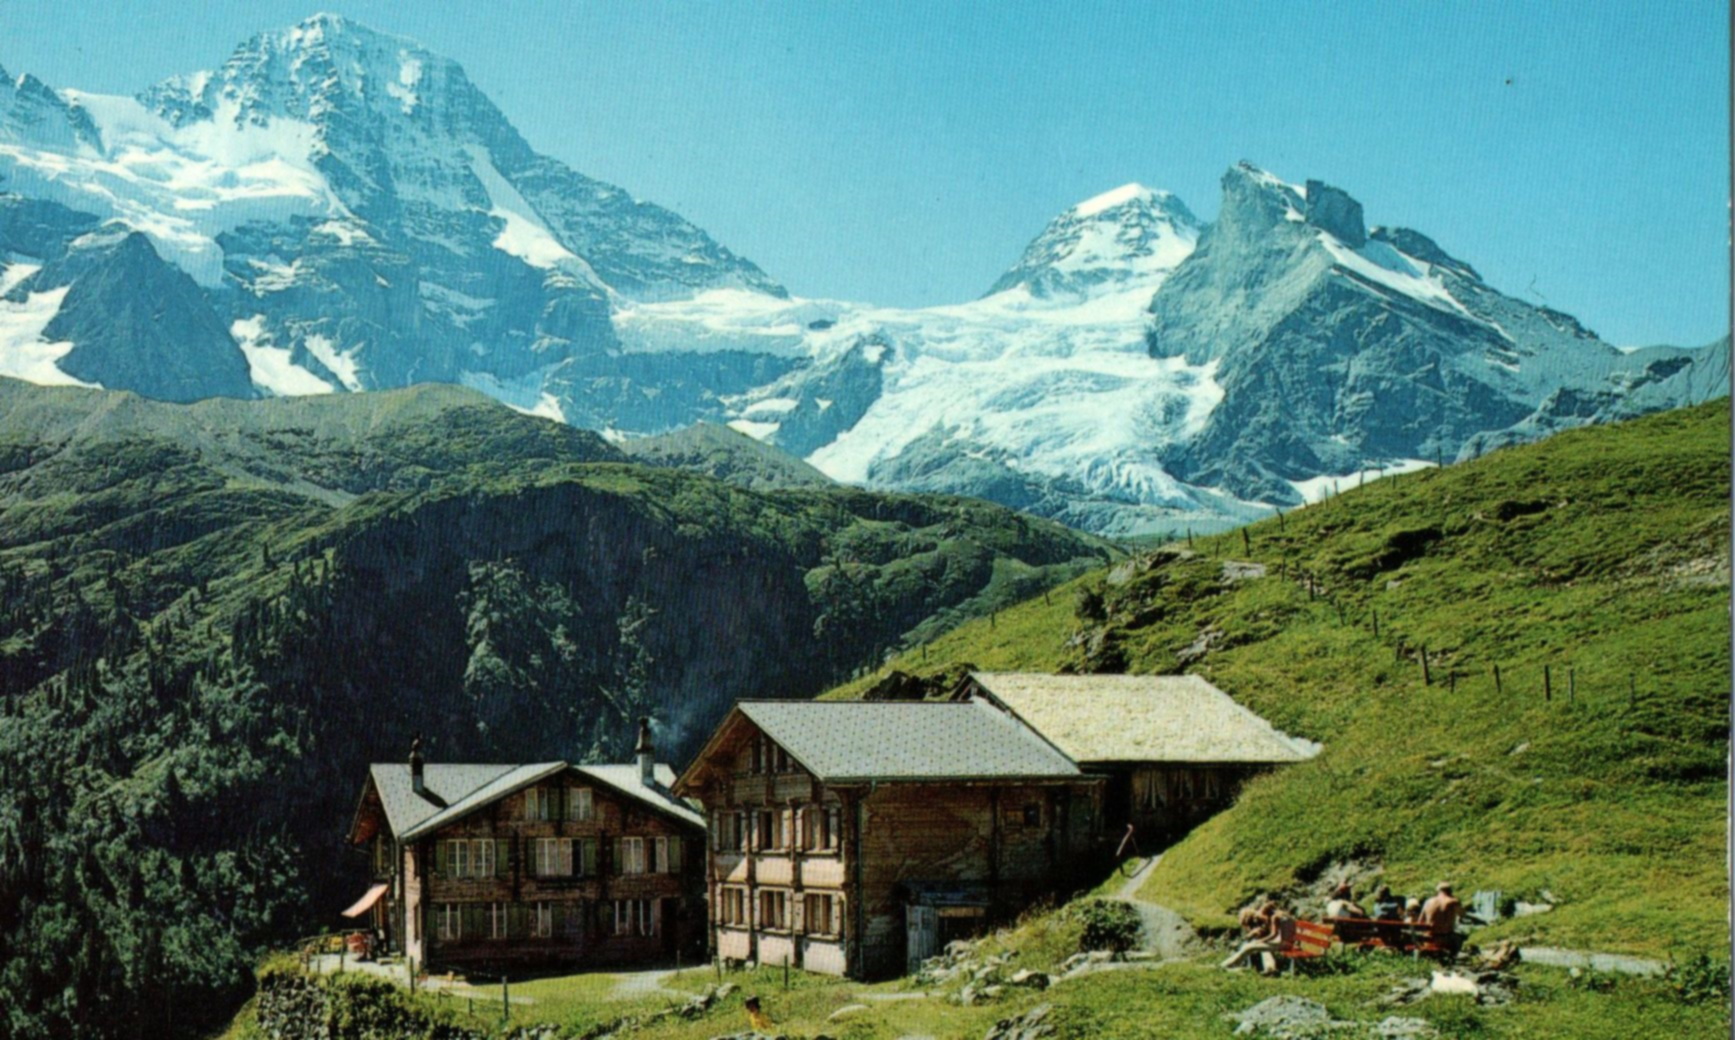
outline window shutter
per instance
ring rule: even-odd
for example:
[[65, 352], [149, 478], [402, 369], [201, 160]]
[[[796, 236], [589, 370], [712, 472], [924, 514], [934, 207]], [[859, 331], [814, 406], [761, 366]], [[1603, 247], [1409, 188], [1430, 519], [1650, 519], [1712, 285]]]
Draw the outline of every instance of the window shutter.
[[795, 826], [796, 814], [793, 810], [786, 809], [781, 812], [781, 840], [780, 845], [785, 848], [793, 848], [796, 843], [794, 830]]
[[585, 877], [597, 875], [597, 841], [593, 839], [583, 839], [581, 846], [581, 872]]
[[680, 873], [682, 868], [683, 840], [680, 836], [672, 836], [667, 839], [667, 857], [666, 870], [670, 873]]
[[831, 901], [831, 915], [830, 930], [832, 934], [841, 936], [843, 931], [842, 916], [842, 899], [834, 897]]
[[511, 903], [508, 908], [508, 920], [507, 937], [514, 939], [520, 939], [525, 938], [528, 932], [528, 924], [526, 912], [527, 906], [522, 903]]
[[433, 874], [437, 877], [445, 877], [448, 868], [447, 851], [447, 843], [436, 841], [434, 845], [434, 861]]
[[496, 839], [494, 845], [495, 877], [505, 877], [510, 875], [510, 863], [512, 844], [508, 839]]
[[788, 919], [787, 923], [791, 930], [798, 932], [802, 930], [805, 917], [805, 899], [792, 899], [788, 912]]
[[625, 864], [623, 856], [624, 844], [622, 838], [613, 838], [611, 853], [612, 871], [616, 876], [624, 873]]

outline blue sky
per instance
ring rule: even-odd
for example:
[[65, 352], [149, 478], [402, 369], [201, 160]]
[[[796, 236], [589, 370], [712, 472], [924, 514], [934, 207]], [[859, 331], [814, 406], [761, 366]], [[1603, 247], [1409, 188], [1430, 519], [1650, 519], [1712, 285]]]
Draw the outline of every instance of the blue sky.
[[0, 65], [63, 86], [128, 94], [170, 74], [217, 65], [243, 37], [328, 9], [415, 39], [460, 61], [537, 149], [684, 214], [801, 294], [917, 306], [978, 296], [1057, 211], [1129, 180], [1175, 191], [1204, 219], [1215, 215], [1221, 172], [1244, 157], [1292, 181], [1322, 178], [1361, 199], [1370, 222], [1416, 227], [1477, 268], [1499, 289], [1570, 312], [1616, 344], [1707, 342], [1727, 329], [1729, 292], [1729, 45], [1727, 4], [1689, 0], [1659, 3], [1537, 2], [991, 4], [560, 2], [128, 1], [0, 0]]

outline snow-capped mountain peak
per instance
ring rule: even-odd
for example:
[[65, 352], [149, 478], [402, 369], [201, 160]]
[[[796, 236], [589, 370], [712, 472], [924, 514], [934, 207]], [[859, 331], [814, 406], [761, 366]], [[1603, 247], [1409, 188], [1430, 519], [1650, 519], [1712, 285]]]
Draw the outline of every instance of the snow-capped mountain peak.
[[[146, 91], [140, 100], [175, 126], [221, 113], [239, 121], [262, 122], [279, 116], [322, 124], [335, 113], [391, 119], [396, 116], [412, 116], [426, 104], [453, 109], [476, 108], [481, 122], [505, 120], [470, 84], [458, 64], [431, 53], [412, 40], [379, 32], [335, 14], [318, 14], [289, 28], [259, 33], [239, 46], [218, 69], [176, 76]], [[475, 129], [451, 124], [443, 129]]]
[[1069, 300], [1112, 293], [1139, 292], [1149, 299], [1170, 271], [1191, 253], [1201, 229], [1197, 218], [1173, 194], [1131, 182], [1086, 200], [1059, 214], [1027, 248], [1021, 259], [990, 288], [989, 296], [1020, 288], [1034, 298]]

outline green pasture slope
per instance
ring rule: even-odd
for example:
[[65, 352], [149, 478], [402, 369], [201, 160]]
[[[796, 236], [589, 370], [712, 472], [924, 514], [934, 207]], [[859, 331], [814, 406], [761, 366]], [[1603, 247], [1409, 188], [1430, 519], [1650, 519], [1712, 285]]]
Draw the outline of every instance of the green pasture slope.
[[[1201, 673], [1282, 728], [1326, 745], [1318, 759], [1255, 779], [1234, 806], [1173, 846], [1141, 892], [1202, 924], [1228, 924], [1233, 910], [1263, 892], [1295, 892], [1344, 861], [1376, 865], [1397, 891], [1422, 892], [1440, 878], [1530, 901], [1551, 893], [1556, 910], [1486, 928], [1483, 937], [1666, 956], [1726, 950], [1729, 897], [1725, 862], [1730, 675], [1730, 414], [1727, 400], [1622, 424], [1567, 433], [1460, 465], [1376, 482], [1245, 530], [1194, 541], [1193, 555], [1161, 550], [951, 632], [887, 666], [925, 677], [974, 668]], [[1225, 582], [1224, 560], [1263, 563], [1266, 576]], [[1177, 652], [1203, 641], [1210, 649], [1183, 669]], [[830, 695], [856, 696], [879, 677], [867, 677]]]

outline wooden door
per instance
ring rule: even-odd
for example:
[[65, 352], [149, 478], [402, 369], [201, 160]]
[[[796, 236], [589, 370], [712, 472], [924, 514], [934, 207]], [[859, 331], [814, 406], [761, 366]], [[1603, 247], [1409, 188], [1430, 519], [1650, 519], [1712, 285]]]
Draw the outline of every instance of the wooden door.
[[931, 907], [910, 903], [906, 909], [907, 935], [907, 971], [912, 974], [919, 969], [922, 961], [939, 953], [939, 932], [937, 911]]

